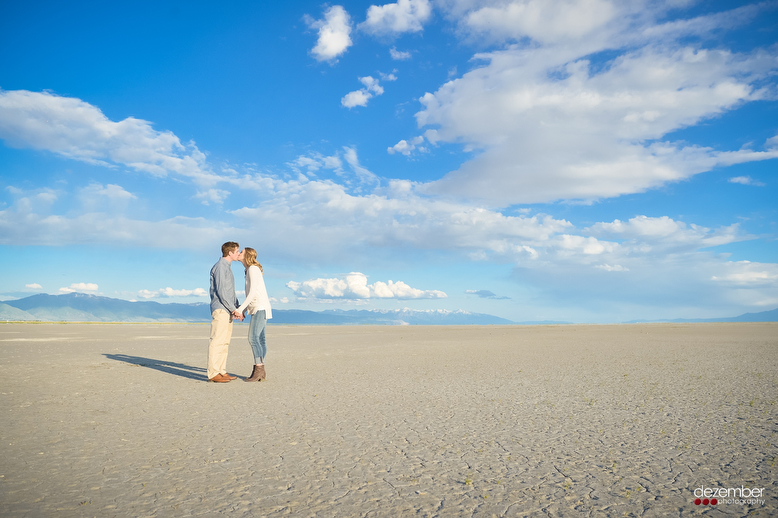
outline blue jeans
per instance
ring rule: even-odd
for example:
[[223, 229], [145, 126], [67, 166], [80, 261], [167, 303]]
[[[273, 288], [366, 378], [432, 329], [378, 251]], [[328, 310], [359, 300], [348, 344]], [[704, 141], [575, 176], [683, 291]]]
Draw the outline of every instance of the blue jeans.
[[262, 364], [266, 353], [266, 340], [265, 333], [267, 320], [266, 319], [266, 310], [261, 310], [251, 315], [250, 324], [248, 334], [248, 341], [251, 346], [255, 360], [255, 364]]

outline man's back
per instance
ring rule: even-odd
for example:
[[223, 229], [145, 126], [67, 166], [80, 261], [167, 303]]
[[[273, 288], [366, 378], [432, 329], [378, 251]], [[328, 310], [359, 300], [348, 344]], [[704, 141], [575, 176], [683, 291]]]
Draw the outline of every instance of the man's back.
[[223, 309], [231, 314], [237, 307], [237, 302], [234, 285], [234, 277], [229, 263], [226, 259], [222, 258], [212, 267], [210, 274], [210, 293], [211, 303], [210, 307], [211, 313], [217, 309]]

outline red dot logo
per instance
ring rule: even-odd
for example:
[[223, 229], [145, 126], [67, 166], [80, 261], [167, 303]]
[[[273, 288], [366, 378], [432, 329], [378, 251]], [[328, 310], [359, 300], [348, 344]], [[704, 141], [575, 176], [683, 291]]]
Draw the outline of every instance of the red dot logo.
[[705, 498], [704, 500], [703, 498], [702, 504], [704, 505], [708, 505], [709, 503], [709, 499]]
[[717, 505], [717, 499], [713, 498], [715, 499], [711, 499], [710, 504], [713, 505]]
[[697, 500], [696, 498], [694, 502], [696, 506], [701, 504], [701, 499], [697, 498]]

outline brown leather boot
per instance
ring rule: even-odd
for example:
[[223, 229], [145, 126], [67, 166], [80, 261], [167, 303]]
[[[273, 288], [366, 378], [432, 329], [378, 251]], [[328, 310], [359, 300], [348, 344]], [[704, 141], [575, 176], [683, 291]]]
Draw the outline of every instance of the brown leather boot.
[[254, 365], [252, 373], [250, 377], [249, 378], [245, 378], [244, 381], [249, 382], [255, 382], [260, 381], [260, 366]]
[[264, 366], [264, 364], [259, 366], [258, 365], [259, 372], [259, 376], [261, 381], [264, 381], [266, 378], [266, 374]]

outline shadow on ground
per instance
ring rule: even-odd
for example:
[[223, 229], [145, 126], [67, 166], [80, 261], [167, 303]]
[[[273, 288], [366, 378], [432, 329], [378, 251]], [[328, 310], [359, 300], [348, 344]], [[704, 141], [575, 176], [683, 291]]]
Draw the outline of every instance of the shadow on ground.
[[201, 367], [194, 367], [185, 364], [148, 358], [119, 354], [103, 354], [109, 359], [143, 367], [147, 367], [162, 372], [194, 380], [205, 381], [206, 369]]

